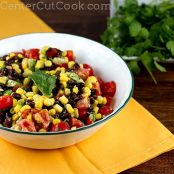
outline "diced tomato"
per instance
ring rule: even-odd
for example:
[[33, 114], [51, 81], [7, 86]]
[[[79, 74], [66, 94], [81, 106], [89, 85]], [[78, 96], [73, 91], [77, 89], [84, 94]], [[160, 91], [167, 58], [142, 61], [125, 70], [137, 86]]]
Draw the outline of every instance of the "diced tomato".
[[106, 97], [107, 101], [106, 105], [109, 106], [110, 106], [113, 100], [113, 97], [107, 96]]
[[99, 109], [99, 113], [103, 115], [104, 116], [108, 115], [113, 112], [113, 109], [111, 107], [107, 106], [103, 106], [103, 107]]
[[75, 118], [70, 117], [72, 118], [69, 119], [69, 123], [71, 127], [75, 126], [76, 128], [83, 127], [84, 126], [83, 122], [82, 122], [79, 120]]
[[99, 77], [97, 77], [98, 83], [99, 81], [100, 86], [103, 86], [104, 85], [104, 81]]
[[13, 107], [13, 97], [10, 95], [3, 95], [5, 96], [0, 96], [0, 110], [5, 110], [10, 108]]
[[89, 125], [95, 122], [95, 116], [92, 114], [90, 115], [86, 118], [85, 123], [87, 125]]
[[88, 70], [88, 72], [89, 76], [93, 76], [94, 74], [94, 72], [91, 66], [87, 64], [83, 64], [83, 68], [87, 70]]
[[90, 107], [90, 105], [89, 98], [87, 97], [83, 97], [82, 99], [77, 102], [76, 107], [79, 109], [86, 109]]
[[38, 60], [39, 58], [39, 51], [41, 50], [37, 49], [33, 48], [34, 49], [27, 50], [23, 50], [23, 53], [25, 57], [34, 59]]
[[62, 122], [55, 124], [52, 125], [51, 130], [52, 132], [56, 132], [61, 131], [70, 130], [70, 127], [68, 123], [67, 122], [63, 122], [62, 120]]
[[36, 132], [36, 130], [35, 126], [33, 122], [27, 119], [23, 119], [21, 120], [17, 123], [20, 127], [21, 127], [22, 131], [31, 132]]
[[107, 82], [103, 84], [102, 89], [102, 93], [104, 96], [108, 96], [113, 97], [115, 95], [116, 91], [116, 86], [115, 82], [111, 81], [112, 82]]
[[68, 64], [66, 63], [59, 65], [59, 67], [64, 67], [66, 70], [68, 68]]
[[58, 53], [58, 49], [56, 48], [49, 48], [46, 53], [47, 58], [48, 57], [52, 57], [50, 58], [56, 57]]
[[31, 109], [27, 109], [23, 111], [21, 115], [23, 119], [24, 118], [28, 118], [27, 117], [31, 111]]
[[69, 61], [74, 61], [74, 54], [72, 50], [67, 50], [67, 54], [66, 57], [68, 57]]
[[78, 111], [79, 115], [79, 119], [83, 120], [84, 119], [86, 118], [87, 114], [87, 109], [81, 108], [79, 108]]
[[22, 86], [19, 85], [17, 85], [13, 87], [12, 91], [15, 92], [16, 92], [16, 90]]

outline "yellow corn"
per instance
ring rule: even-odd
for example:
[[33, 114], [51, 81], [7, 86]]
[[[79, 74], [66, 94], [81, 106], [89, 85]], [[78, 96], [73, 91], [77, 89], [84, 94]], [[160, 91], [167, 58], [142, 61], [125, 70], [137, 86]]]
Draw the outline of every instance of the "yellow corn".
[[79, 90], [77, 86], [74, 86], [73, 88], [73, 92], [76, 94], [78, 94]]
[[35, 108], [40, 109], [42, 109], [43, 105], [43, 101], [42, 97], [37, 98], [39, 99], [34, 100], [35, 104]]
[[21, 95], [22, 99], [26, 100], [27, 99], [26, 95], [23, 94]]
[[52, 66], [52, 62], [50, 60], [46, 60], [44, 63], [46, 67], [51, 67]]
[[31, 121], [32, 121], [32, 114], [28, 114], [30, 115], [27, 115], [27, 119]]
[[9, 56], [11, 58], [15, 56], [15, 53], [10, 53]]
[[14, 114], [15, 113], [14, 108], [11, 108], [10, 111], [11, 114]]
[[4, 76], [2, 77], [0, 77], [0, 84], [6, 84], [6, 83], [8, 79], [8, 77]]
[[17, 58], [23, 58], [23, 55], [21, 54], [16, 55], [19, 57]]
[[67, 55], [67, 51], [63, 51], [62, 54], [63, 58], [64, 57]]
[[95, 115], [96, 120], [98, 120], [102, 118], [102, 115], [99, 113]]
[[99, 110], [99, 109], [96, 105], [93, 109], [94, 113], [97, 114]]
[[31, 99], [34, 95], [34, 92], [28, 92], [25, 94], [27, 97], [31, 97]]
[[38, 131], [40, 132], [47, 132], [46, 129], [43, 128]]
[[56, 114], [56, 110], [54, 109], [50, 109], [48, 112], [50, 116], [54, 116]]
[[28, 58], [24, 58], [22, 61], [22, 66], [23, 70], [27, 69], [28, 67]]
[[69, 111], [67, 112], [71, 114], [74, 113], [74, 110], [70, 104], [66, 104], [66, 110]]
[[85, 83], [85, 87], [89, 87], [87, 88], [92, 89], [93, 86], [92, 83]]
[[13, 122], [14, 121], [18, 120], [20, 116], [18, 114], [14, 114], [12, 117]]
[[19, 110], [22, 112], [28, 109], [32, 109], [31, 108], [29, 105], [25, 105]]
[[103, 98], [102, 104], [105, 105], [107, 103], [107, 99], [108, 98], [104, 97]]
[[64, 95], [60, 97], [59, 100], [60, 100], [62, 104], [67, 104], [68, 102], [68, 97], [67, 99]]
[[67, 82], [63, 81], [61, 83], [65, 89], [67, 86]]
[[38, 87], [34, 85], [33, 84], [32, 89], [33, 93], [38, 93]]
[[91, 95], [91, 91], [90, 88], [86, 87], [84, 87], [83, 90], [85, 94], [85, 95], [90, 96]]
[[23, 76], [26, 77], [27, 77], [32, 74], [32, 71], [30, 69], [26, 68], [24, 71]]
[[44, 60], [38, 60], [35, 66], [36, 69], [39, 69], [44, 68]]
[[5, 67], [5, 61], [0, 61], [0, 69], [1, 69]]
[[74, 108], [74, 114], [75, 118], [78, 118], [79, 117], [79, 113], [77, 108]]
[[97, 81], [96, 77], [95, 76], [91, 76], [87, 78], [86, 82], [89, 83], [96, 83]]
[[52, 122], [54, 125], [60, 123], [62, 121], [59, 119], [53, 119]]
[[25, 101], [25, 99], [21, 99], [17, 101], [17, 104], [22, 105], [20, 106], [24, 105]]
[[18, 104], [17, 100], [13, 98], [13, 107], [14, 107]]
[[69, 79], [66, 73], [60, 73], [60, 81], [62, 81], [67, 82]]
[[14, 112], [17, 113], [19, 112], [22, 107], [21, 105], [17, 104], [14, 108]]
[[66, 71], [64, 67], [61, 67], [60, 70], [62, 73], [66, 73], [64, 72]]
[[103, 102], [103, 97], [102, 96], [98, 96], [97, 98], [98, 104], [102, 104]]
[[21, 73], [21, 69], [20, 69], [18, 64], [12, 64], [12, 67], [16, 72], [20, 74]]
[[65, 88], [65, 95], [69, 95], [71, 92], [69, 88]]
[[55, 102], [55, 99], [53, 98], [45, 98], [44, 101], [44, 105], [48, 106], [52, 106]]
[[70, 61], [69, 63], [68, 61], [68, 68], [72, 68], [74, 66], [75, 62], [74, 61]]
[[64, 110], [63, 109], [60, 105], [56, 104], [52, 107], [56, 110], [56, 112], [60, 113]]
[[28, 85], [30, 83], [30, 79], [29, 78], [25, 78], [23, 81], [24, 86], [25, 85]]
[[98, 101], [96, 100], [95, 100], [93, 105], [94, 107], [98, 105]]
[[19, 95], [26, 94], [26, 91], [21, 88], [18, 88], [16, 91], [16, 93], [21, 94]]

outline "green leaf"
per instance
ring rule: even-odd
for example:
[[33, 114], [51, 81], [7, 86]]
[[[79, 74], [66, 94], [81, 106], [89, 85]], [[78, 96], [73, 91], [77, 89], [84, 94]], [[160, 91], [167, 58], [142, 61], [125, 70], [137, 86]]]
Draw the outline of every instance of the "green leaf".
[[141, 24], [139, 22], [135, 21], [131, 23], [129, 27], [129, 31], [131, 36], [134, 37], [138, 35], [141, 30]]
[[147, 29], [143, 27], [140, 32], [138, 36], [143, 37], [141, 38], [147, 39], [149, 36], [149, 31]]
[[130, 61], [128, 64], [129, 69], [133, 72], [132, 73], [136, 75], [140, 73], [140, 68], [137, 61]]
[[166, 72], [166, 68], [161, 65], [156, 61], [154, 61], [154, 64], [157, 69], [162, 72]]
[[156, 85], [157, 83], [157, 82], [152, 72], [154, 65], [153, 57], [152, 57], [148, 51], [147, 51], [143, 53], [140, 58], [141, 58], [141, 60], [146, 69], [150, 75]]
[[168, 41], [166, 44], [167, 49], [170, 50], [172, 55], [174, 56], [174, 41]]
[[125, 7], [129, 7], [133, 5], [138, 5], [138, 1], [136, 0], [124, 0], [124, 5]]
[[35, 84], [42, 93], [42, 94], [46, 96], [50, 96], [52, 92], [52, 91], [56, 86], [56, 77], [52, 76], [47, 74], [42, 71], [38, 70], [36, 70], [36, 71], [32, 73], [29, 77], [33, 80]]

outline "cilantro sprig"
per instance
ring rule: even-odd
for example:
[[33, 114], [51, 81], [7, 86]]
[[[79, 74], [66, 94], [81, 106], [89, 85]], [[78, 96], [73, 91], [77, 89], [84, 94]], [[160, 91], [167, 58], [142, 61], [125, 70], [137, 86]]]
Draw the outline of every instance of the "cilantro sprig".
[[[108, 20], [107, 28], [102, 37], [102, 43], [114, 50], [118, 54], [126, 60], [131, 71], [135, 74], [139, 74], [141, 70], [141, 65], [143, 65], [149, 73], [155, 83], [157, 83], [155, 78], [152, 72], [154, 70], [158, 70], [162, 72], [166, 72], [166, 69], [159, 63], [166, 60], [170, 58], [174, 58], [174, 3], [172, 0], [164, 1], [158, 4], [143, 4], [139, 5], [137, 0], [124, 0], [123, 6], [118, 7], [116, 2], [116, 11], [114, 16]], [[129, 59], [130, 56], [134, 59]]]

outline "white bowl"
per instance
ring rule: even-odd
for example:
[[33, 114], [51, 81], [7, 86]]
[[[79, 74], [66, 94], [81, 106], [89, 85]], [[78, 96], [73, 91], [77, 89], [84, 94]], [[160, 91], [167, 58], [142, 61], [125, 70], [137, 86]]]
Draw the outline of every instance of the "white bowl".
[[107, 121], [118, 113], [126, 104], [129, 100], [132, 94], [133, 88], [133, 79], [131, 74], [125, 62], [116, 54], [111, 50], [104, 46], [94, 41], [81, 37], [67, 34], [51, 33], [34, 33], [30, 34], [26, 34], [12, 37], [6, 39], [0, 40], [0, 56], [1, 56], [13, 51], [21, 51], [21, 49], [40, 48], [46, 45], [53, 47], [56, 47], [62, 50], [67, 50], [72, 49], [75, 53], [78, 61], [84, 63], [90, 64], [94, 68], [95, 72], [99, 75], [106, 81], [115, 81], [117, 85], [117, 92], [114, 98], [115, 102], [113, 105], [114, 109], [113, 113], [112, 113], [103, 119], [91, 125], [80, 128], [76, 130], [70, 130], [62, 132], [57, 132], [37, 133], [16, 131], [5, 127], [0, 127], [0, 136], [4, 139], [10, 142], [20, 146], [37, 149], [52, 149], [64, 147], [72, 145], [77, 143], [89, 137], [102, 127]]

